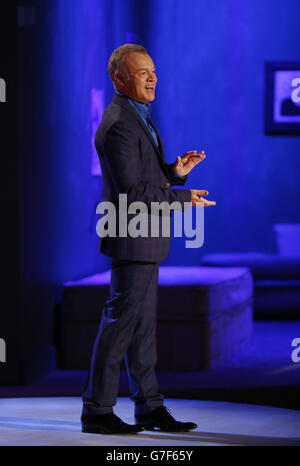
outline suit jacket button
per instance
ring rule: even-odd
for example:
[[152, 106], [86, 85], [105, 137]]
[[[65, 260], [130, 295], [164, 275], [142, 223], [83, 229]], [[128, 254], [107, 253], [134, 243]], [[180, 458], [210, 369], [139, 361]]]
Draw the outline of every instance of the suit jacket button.
[[166, 188], [169, 188], [171, 186], [169, 182], [168, 181], [165, 185]]

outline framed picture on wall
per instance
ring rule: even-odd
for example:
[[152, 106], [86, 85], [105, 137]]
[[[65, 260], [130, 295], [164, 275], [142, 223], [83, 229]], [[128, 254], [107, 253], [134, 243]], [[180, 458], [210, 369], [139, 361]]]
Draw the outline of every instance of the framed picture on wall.
[[300, 134], [300, 62], [265, 62], [265, 130], [266, 134]]

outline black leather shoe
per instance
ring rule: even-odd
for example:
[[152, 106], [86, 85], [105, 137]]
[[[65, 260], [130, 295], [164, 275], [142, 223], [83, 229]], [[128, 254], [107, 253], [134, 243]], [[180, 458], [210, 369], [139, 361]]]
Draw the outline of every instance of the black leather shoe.
[[113, 413], [109, 413], [95, 416], [82, 415], [81, 418], [82, 428], [82, 432], [86, 433], [103, 434], [134, 434], [142, 431], [145, 429], [139, 425], [130, 425], [125, 423], [117, 416]]
[[171, 432], [184, 432], [192, 430], [198, 427], [196, 424], [189, 422], [184, 422], [176, 421], [169, 412], [166, 407], [161, 406], [148, 413], [143, 414], [135, 415], [136, 422], [143, 426], [146, 430], [153, 430], [158, 429], [162, 431]]

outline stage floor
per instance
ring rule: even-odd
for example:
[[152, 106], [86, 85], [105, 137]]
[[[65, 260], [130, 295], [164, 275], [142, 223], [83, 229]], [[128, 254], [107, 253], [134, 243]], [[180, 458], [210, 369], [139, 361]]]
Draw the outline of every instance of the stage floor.
[[[81, 399], [77, 397], [46, 397], [44, 398], [18, 398], [0, 399], [0, 446], [141, 446], [187, 446], [191, 447], [201, 445], [213, 446], [282, 445], [300, 445], [300, 412], [288, 409], [223, 402], [166, 399], [165, 404], [171, 411], [175, 418], [184, 421], [195, 421], [199, 427], [194, 431], [186, 433], [166, 433], [145, 431], [136, 435], [126, 436], [114, 436], [87, 434], [82, 433], [80, 427]], [[134, 423], [133, 414], [133, 404], [129, 398], [119, 398], [114, 411], [127, 423]]]

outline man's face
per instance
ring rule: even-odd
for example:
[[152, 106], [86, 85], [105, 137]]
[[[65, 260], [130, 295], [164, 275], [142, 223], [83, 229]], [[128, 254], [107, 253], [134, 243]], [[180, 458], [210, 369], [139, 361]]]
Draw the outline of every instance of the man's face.
[[119, 90], [130, 98], [139, 102], [144, 103], [153, 101], [155, 98], [155, 89], [157, 81], [154, 64], [150, 56], [146, 53], [132, 52], [125, 57], [125, 62], [127, 70], [127, 75], [125, 76], [117, 74], [115, 76]]

